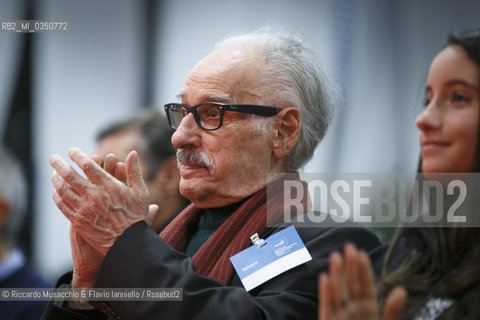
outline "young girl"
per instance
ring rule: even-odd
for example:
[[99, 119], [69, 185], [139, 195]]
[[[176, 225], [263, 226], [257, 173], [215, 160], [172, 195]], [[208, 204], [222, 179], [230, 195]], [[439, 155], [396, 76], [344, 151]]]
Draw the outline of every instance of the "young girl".
[[[375, 286], [370, 260], [366, 253], [357, 251], [353, 245], [346, 245], [343, 255], [335, 253], [330, 256], [330, 275], [322, 274], [319, 282], [320, 299], [319, 318], [323, 320], [358, 319], [423, 319], [480, 319], [480, 229], [467, 227], [437, 228], [398, 228], [385, 257], [381, 279]], [[450, 36], [444, 49], [435, 57], [430, 66], [426, 89], [425, 110], [416, 118], [416, 124], [420, 131], [419, 139], [421, 150], [421, 170], [424, 175], [441, 172], [480, 172], [479, 103], [480, 28]], [[470, 212], [478, 215], [480, 212]]]

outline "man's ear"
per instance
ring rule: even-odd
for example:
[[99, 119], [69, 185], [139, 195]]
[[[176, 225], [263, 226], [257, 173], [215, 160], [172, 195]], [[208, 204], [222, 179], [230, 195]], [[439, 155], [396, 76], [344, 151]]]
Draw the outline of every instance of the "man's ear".
[[8, 201], [0, 199], [0, 229], [3, 228], [7, 220], [9, 212], [10, 212], [10, 205]]
[[280, 159], [285, 157], [293, 148], [296, 144], [298, 140], [300, 134], [301, 126], [301, 119], [299, 110], [295, 108], [291, 107], [287, 107], [280, 112], [276, 117], [276, 132], [275, 136], [273, 140], [273, 152], [276, 158]]

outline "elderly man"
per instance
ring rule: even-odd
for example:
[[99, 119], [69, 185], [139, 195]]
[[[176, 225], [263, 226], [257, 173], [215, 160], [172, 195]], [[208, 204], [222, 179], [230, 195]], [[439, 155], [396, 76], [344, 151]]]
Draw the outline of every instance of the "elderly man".
[[187, 201], [179, 194], [179, 183], [180, 177], [175, 158], [175, 150], [170, 142], [173, 130], [169, 127], [163, 116], [157, 110], [145, 110], [135, 117], [128, 120], [112, 124], [101, 131], [98, 136], [96, 153], [102, 160], [102, 164], [109, 153], [114, 154], [120, 161], [124, 162], [128, 154], [133, 150], [137, 151], [139, 158], [139, 165], [150, 195], [150, 203], [157, 204], [159, 208], [151, 224], [152, 229], [160, 233], [173, 218], [178, 213], [187, 205]]
[[270, 174], [295, 171], [310, 159], [316, 146], [325, 133], [331, 112], [333, 87], [325, 72], [316, 64], [313, 56], [300, 39], [278, 32], [261, 30], [225, 39], [190, 71], [180, 93], [181, 103], [168, 103], [165, 107], [170, 125], [177, 130], [172, 137], [181, 174], [180, 192], [193, 203], [176, 217], [159, 236], [147, 226], [156, 208], [148, 205], [148, 194], [138, 167], [138, 156], [133, 151], [123, 164], [107, 160], [103, 168], [76, 148], [70, 150], [69, 155], [85, 174], [85, 179], [55, 154], [50, 160], [55, 172], [52, 178], [55, 189], [53, 199], [72, 224], [71, 233], [72, 252], [75, 266], [73, 276], [65, 275], [60, 282], [79, 288], [183, 288], [183, 301], [89, 301], [96, 309], [88, 312], [74, 310], [91, 307], [76, 301], [49, 306], [45, 318], [60, 318], [66, 314], [94, 318], [100, 311], [115, 319], [317, 319], [317, 274], [327, 269], [329, 253], [349, 241], [368, 251], [379, 244], [377, 238], [363, 229], [325, 228], [298, 229], [300, 238], [314, 259], [295, 267], [285, 268], [279, 274], [252, 288], [245, 289], [230, 260], [232, 256], [251, 248], [250, 236], [256, 233], [264, 239], [287, 230], [282, 227], [267, 227], [267, 214], [283, 218], [283, 193], [275, 193], [267, 198], [266, 190], [277, 184]]

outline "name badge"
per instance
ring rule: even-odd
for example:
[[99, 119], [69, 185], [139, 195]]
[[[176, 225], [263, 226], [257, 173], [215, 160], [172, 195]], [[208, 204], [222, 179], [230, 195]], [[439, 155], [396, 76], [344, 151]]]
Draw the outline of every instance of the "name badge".
[[247, 291], [249, 291], [280, 274], [306, 262], [312, 260], [312, 258], [293, 225], [281, 231], [274, 234], [267, 238], [260, 244], [252, 246], [234, 255], [230, 259], [242, 283]]

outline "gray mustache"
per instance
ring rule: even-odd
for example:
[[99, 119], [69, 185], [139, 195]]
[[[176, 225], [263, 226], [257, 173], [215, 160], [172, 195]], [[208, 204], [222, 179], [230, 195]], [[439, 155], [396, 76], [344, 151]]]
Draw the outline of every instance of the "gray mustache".
[[176, 153], [177, 167], [179, 167], [183, 164], [190, 163], [202, 166], [207, 168], [211, 174], [214, 172], [215, 166], [213, 161], [206, 153], [198, 151], [194, 149], [178, 149]]

